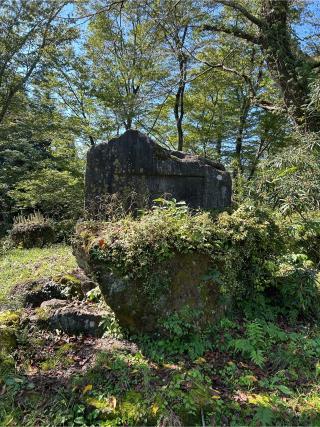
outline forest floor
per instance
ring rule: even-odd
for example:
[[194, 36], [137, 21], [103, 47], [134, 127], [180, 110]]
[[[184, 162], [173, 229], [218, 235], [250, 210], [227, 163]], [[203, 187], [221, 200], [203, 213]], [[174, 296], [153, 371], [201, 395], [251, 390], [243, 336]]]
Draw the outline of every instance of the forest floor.
[[0, 348], [0, 426], [49, 426], [72, 425], [76, 426], [155, 425], [165, 426], [268, 425], [320, 425], [320, 331], [318, 327], [302, 324], [291, 327], [284, 322], [268, 322], [264, 320], [222, 319], [206, 337], [187, 335], [174, 340], [157, 339], [150, 337], [125, 337], [112, 319], [105, 323], [105, 333], [103, 337], [69, 336], [58, 330], [50, 331], [20, 322], [21, 316], [28, 317], [28, 309], [7, 310], [12, 303], [10, 291], [17, 285], [37, 278], [65, 273], [75, 268], [76, 264], [69, 247], [58, 245], [50, 248], [25, 250], [21, 249], [8, 250], [0, 256], [0, 327], [16, 329], [17, 345], [10, 352]]

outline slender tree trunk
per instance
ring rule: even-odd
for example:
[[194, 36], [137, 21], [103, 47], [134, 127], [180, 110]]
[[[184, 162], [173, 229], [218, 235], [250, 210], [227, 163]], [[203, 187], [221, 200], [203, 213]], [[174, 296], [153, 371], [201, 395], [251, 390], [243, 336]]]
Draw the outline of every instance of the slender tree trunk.
[[216, 149], [217, 159], [220, 163], [221, 160], [222, 148], [222, 141], [221, 137], [219, 137], [216, 142]]
[[89, 139], [90, 143], [91, 146], [95, 146], [95, 141], [93, 137], [91, 136], [93, 135], [89, 135]]
[[235, 144], [235, 151], [236, 165], [233, 172], [234, 177], [235, 177], [240, 173], [241, 175], [243, 171], [242, 158], [243, 139], [249, 111], [250, 107], [250, 100], [247, 98], [245, 98], [242, 103], [240, 119], [239, 117], [239, 123]]
[[267, 142], [263, 139], [261, 139], [256, 153], [255, 157], [252, 162], [248, 178], [248, 180], [251, 180], [256, 172], [257, 166], [263, 154], [269, 147], [271, 143], [271, 141]]
[[130, 130], [132, 127], [132, 118], [130, 117], [129, 116], [124, 124], [126, 130]]
[[182, 56], [179, 61], [180, 77], [179, 84], [175, 99], [174, 112], [176, 122], [178, 137], [178, 151], [182, 151], [184, 144], [184, 138], [182, 124], [183, 119], [184, 115], [184, 94], [185, 90], [186, 70], [186, 60], [184, 56]]

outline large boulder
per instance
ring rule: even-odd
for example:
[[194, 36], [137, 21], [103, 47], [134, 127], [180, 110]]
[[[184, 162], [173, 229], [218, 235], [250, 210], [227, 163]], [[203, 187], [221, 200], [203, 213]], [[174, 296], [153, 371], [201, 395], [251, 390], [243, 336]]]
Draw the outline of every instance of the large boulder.
[[74, 253], [80, 266], [88, 274], [94, 276], [107, 303], [115, 313], [120, 325], [134, 333], [145, 332], [163, 332], [170, 319], [182, 312], [187, 324], [197, 325], [201, 329], [207, 327], [224, 313], [227, 301], [221, 289], [221, 282], [216, 270], [220, 261], [213, 259], [215, 243], [210, 241], [212, 229], [215, 226], [208, 213], [197, 213], [193, 215], [177, 206], [163, 210], [159, 208], [144, 214], [141, 218], [127, 217], [118, 221], [102, 222], [84, 222], [78, 224], [76, 237], [73, 243]]
[[91, 221], [78, 223], [73, 248], [78, 262], [87, 274], [94, 276], [108, 305], [114, 310], [120, 324], [133, 331], [161, 331], [167, 328], [193, 325], [201, 329], [213, 324], [233, 302], [250, 299], [264, 291], [264, 287], [270, 290], [270, 283], [275, 282], [270, 266], [275, 265], [278, 254], [283, 252], [283, 241], [279, 227], [274, 221], [269, 211], [244, 205], [233, 211], [217, 212], [193, 211], [172, 202], [168, 202], [162, 206], [143, 212], [137, 217], [130, 215], [116, 221]]
[[150, 205], [154, 199], [165, 196], [180, 201], [185, 201], [190, 207], [207, 209], [224, 208], [231, 205], [231, 177], [222, 164], [194, 155], [187, 154], [183, 152], [165, 149], [143, 134], [135, 130], [129, 130], [119, 137], [91, 148], [87, 156], [87, 164], [85, 185], [86, 189], [86, 210], [96, 215], [104, 202], [104, 197], [113, 193], [127, 198], [133, 191], [135, 195], [134, 205], [130, 200], [129, 208]]

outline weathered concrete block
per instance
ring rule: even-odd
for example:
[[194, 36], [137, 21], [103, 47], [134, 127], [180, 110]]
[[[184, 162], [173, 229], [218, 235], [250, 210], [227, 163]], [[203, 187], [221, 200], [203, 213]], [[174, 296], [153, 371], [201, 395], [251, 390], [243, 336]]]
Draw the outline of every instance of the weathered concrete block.
[[87, 156], [86, 183], [86, 208], [92, 213], [96, 212], [100, 202], [106, 194], [128, 194], [133, 191], [139, 196], [143, 196], [149, 206], [155, 198], [166, 196], [170, 198], [174, 198], [178, 201], [185, 201], [190, 207], [207, 209], [224, 208], [231, 204], [232, 187], [230, 174], [226, 172], [223, 165], [198, 156], [165, 149], [143, 134], [135, 130], [129, 130], [119, 137], [91, 148]]

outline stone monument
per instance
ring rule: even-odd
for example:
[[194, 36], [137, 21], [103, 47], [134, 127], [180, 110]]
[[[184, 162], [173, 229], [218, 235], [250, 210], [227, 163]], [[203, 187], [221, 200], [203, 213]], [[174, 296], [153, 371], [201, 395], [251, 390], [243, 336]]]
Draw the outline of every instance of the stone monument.
[[230, 175], [221, 164], [202, 157], [164, 148], [145, 135], [136, 130], [128, 130], [119, 137], [93, 147], [88, 151], [85, 184], [85, 201], [86, 209], [93, 214], [98, 210], [99, 202], [104, 196], [113, 194], [124, 195], [133, 191], [138, 195], [146, 197], [148, 206], [152, 205], [154, 199], [161, 197], [173, 198], [179, 201], [185, 201], [191, 208], [214, 209], [222, 209], [230, 206], [232, 190], [231, 179]]

